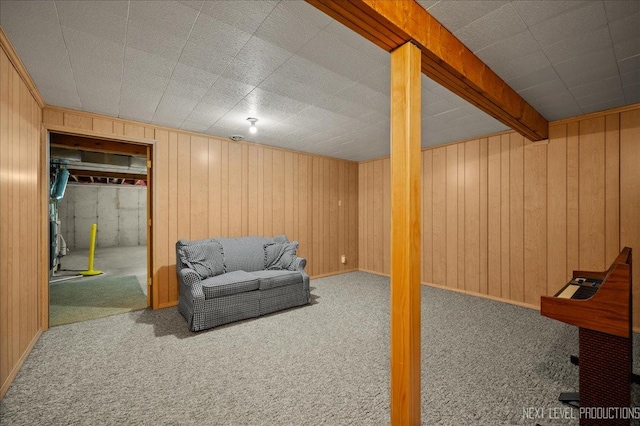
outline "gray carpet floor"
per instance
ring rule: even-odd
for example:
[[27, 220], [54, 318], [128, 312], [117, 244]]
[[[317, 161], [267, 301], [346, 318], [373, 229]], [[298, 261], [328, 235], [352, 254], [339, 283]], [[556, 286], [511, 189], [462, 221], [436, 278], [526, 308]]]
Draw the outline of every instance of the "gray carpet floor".
[[[0, 425], [14, 425], [380, 425], [389, 424], [389, 279], [358, 272], [311, 281], [314, 304], [197, 333], [189, 333], [186, 322], [174, 308], [156, 311], [144, 310], [53, 328], [42, 335], [0, 405]], [[422, 287], [422, 423], [428, 425], [576, 425], [578, 420], [554, 418], [551, 410], [564, 408], [557, 400], [558, 392], [576, 390], [579, 370], [569, 363], [569, 355], [578, 353], [577, 329], [540, 316], [537, 311], [433, 288]], [[526, 408], [544, 409], [542, 418], [531, 419], [524, 416]], [[638, 366], [638, 336], [635, 336], [634, 365]], [[637, 407], [637, 389], [634, 385], [634, 400]]]

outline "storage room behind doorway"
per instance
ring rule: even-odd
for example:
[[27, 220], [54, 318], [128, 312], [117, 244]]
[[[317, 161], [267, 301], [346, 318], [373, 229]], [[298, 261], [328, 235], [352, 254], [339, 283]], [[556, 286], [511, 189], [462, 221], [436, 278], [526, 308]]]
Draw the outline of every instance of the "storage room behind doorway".
[[[52, 135], [50, 154], [51, 162], [51, 194], [50, 211], [52, 243], [51, 248], [52, 257], [50, 277], [50, 325], [53, 326], [92, 319], [147, 308], [147, 196], [146, 157], [76, 150], [54, 146], [56, 136]], [[93, 262], [91, 258], [92, 227], [96, 224]], [[67, 183], [62, 191], [60, 180], [67, 176]]]

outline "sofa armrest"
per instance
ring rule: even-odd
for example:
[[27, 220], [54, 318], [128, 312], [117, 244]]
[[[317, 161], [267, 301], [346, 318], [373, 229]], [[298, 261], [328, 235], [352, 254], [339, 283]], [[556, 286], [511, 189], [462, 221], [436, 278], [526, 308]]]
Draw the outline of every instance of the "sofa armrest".
[[181, 286], [190, 289], [192, 300], [204, 300], [205, 298], [202, 288], [201, 277], [192, 269], [188, 268], [184, 268], [178, 271], [178, 276]]
[[308, 301], [311, 301], [309, 292], [310, 288], [310, 279], [308, 275], [304, 269], [306, 265], [306, 258], [297, 257], [291, 264], [287, 270], [293, 271], [297, 271], [302, 275], [303, 279], [303, 289], [309, 297]]
[[288, 270], [293, 271], [305, 272], [304, 269], [306, 266], [306, 258], [296, 257], [294, 261], [289, 266]]

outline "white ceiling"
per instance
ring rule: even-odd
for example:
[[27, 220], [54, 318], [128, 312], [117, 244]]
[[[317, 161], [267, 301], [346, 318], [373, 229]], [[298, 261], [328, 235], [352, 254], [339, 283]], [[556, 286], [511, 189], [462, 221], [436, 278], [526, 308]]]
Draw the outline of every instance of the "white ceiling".
[[[0, 22], [48, 104], [221, 136], [242, 135], [249, 141], [358, 161], [389, 155], [389, 54], [303, 1], [69, 1], [63, 0], [13, 1], [0, 0]], [[623, 105], [640, 102], [640, 1], [506, 1], [418, 0], [428, 10], [547, 119], [554, 120]], [[423, 75], [422, 106], [423, 119], [422, 146], [429, 146], [506, 130], [505, 126]], [[247, 117], [258, 117], [258, 134], [249, 135]]]

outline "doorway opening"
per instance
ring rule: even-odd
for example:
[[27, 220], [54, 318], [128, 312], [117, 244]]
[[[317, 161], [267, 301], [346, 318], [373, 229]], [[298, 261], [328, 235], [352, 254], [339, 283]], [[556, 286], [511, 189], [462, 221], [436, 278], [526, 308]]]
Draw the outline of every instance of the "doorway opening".
[[49, 326], [62, 325], [147, 308], [151, 299], [150, 273], [151, 175], [151, 146], [49, 131], [49, 280], [48, 284]]

